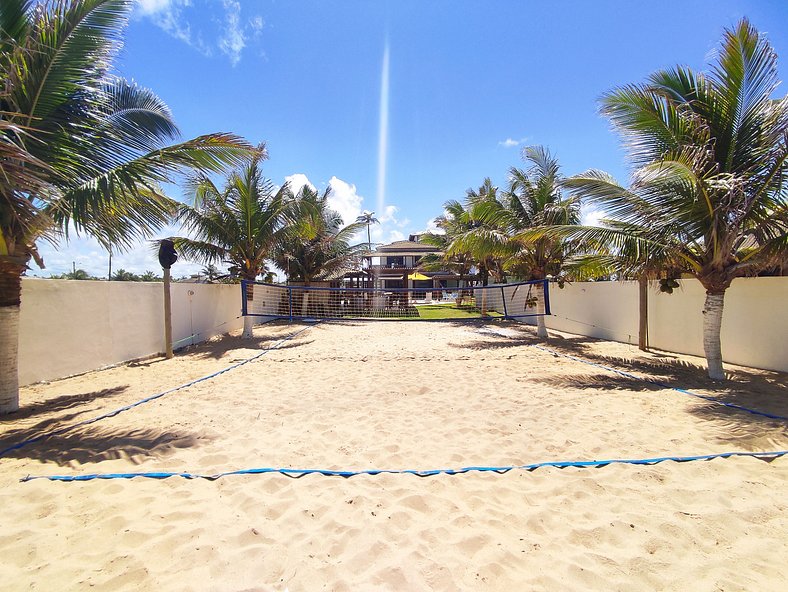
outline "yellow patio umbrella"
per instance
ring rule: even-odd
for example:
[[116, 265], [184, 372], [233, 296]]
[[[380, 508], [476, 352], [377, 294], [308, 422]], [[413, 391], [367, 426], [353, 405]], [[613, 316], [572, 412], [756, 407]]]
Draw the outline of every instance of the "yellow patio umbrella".
[[408, 280], [428, 280], [433, 279], [425, 275], [418, 272], [413, 272], [415, 273], [410, 274], [407, 276]]

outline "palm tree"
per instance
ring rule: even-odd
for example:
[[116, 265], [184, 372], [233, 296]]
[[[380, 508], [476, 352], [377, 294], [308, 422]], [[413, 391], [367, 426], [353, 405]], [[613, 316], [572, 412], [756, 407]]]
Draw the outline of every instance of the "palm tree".
[[[352, 238], [365, 225], [360, 221], [345, 226], [341, 215], [329, 207], [330, 186], [322, 195], [308, 186], [304, 186], [295, 198], [294, 205], [298, 219], [288, 230], [275, 252], [274, 261], [279, 268], [285, 270], [289, 281], [303, 282], [305, 287], [309, 287], [312, 282], [336, 279], [360, 266], [360, 257], [368, 250], [368, 245], [364, 244], [351, 245]], [[306, 316], [309, 312], [309, 291], [304, 291], [302, 314]]]
[[218, 268], [214, 264], [210, 263], [203, 267], [200, 271], [201, 274], [205, 275], [207, 282], [211, 283], [221, 278], [221, 274]]
[[146, 270], [143, 274], [139, 276], [139, 281], [144, 282], [158, 282], [162, 281], [162, 277], [158, 275], [152, 271]]
[[[546, 147], [534, 146], [523, 149], [523, 157], [531, 166], [525, 170], [514, 168], [510, 169], [508, 195], [508, 209], [512, 214], [512, 222], [515, 232], [513, 238], [518, 250], [509, 259], [507, 267], [523, 279], [530, 280], [543, 280], [552, 277], [562, 286], [568, 269], [567, 262], [578, 248], [566, 239], [554, 237], [530, 237], [527, 230], [535, 227], [559, 225], [577, 225], [580, 221], [580, 199], [563, 196], [561, 185], [563, 179], [558, 161]], [[544, 316], [544, 298], [537, 296], [537, 336], [547, 337]]]
[[[643, 243], [636, 241], [623, 242], [619, 241], [607, 242], [604, 231], [590, 230], [591, 234], [579, 242], [586, 247], [586, 252], [572, 258], [571, 264], [573, 269], [582, 268], [586, 277], [605, 278], [612, 276], [624, 280], [636, 280], [638, 284], [639, 316], [638, 343], [639, 349], [648, 352], [648, 292], [649, 280], [659, 280], [659, 291], [671, 294], [678, 285], [677, 279], [683, 274], [683, 266], [681, 260], [677, 260], [670, 251], [655, 248], [643, 249]], [[647, 238], [652, 229], [644, 225], [639, 226], [609, 218], [602, 218], [599, 222], [602, 227], [621, 231], [634, 237]], [[564, 181], [564, 186], [571, 190], [575, 187], [581, 189], [584, 182], [580, 177], [572, 177]], [[588, 231], [583, 228], [573, 227], [568, 229], [568, 236], [581, 236]], [[588, 237], [594, 237], [590, 243]]]
[[[478, 189], [467, 189], [464, 205], [457, 202], [448, 202], [445, 206], [445, 215], [451, 216], [451, 221], [444, 217], [437, 218], [438, 226], [442, 225], [448, 232], [435, 242], [432, 238], [434, 246], [440, 246], [440, 242], [445, 242], [443, 261], [447, 265], [443, 268], [451, 268], [453, 263], [466, 263], [469, 267], [465, 273], [469, 274], [474, 266], [477, 270], [477, 279], [486, 287], [491, 276], [496, 282], [505, 282], [506, 272], [504, 266], [507, 256], [511, 254], [511, 238], [507, 224], [508, 216], [504, 205], [499, 199], [498, 188], [493, 185], [491, 179], [487, 178]], [[487, 291], [482, 290], [479, 305], [482, 315], [486, 314]], [[442, 258], [428, 257], [426, 268], [433, 270], [440, 268], [437, 263]], [[460, 305], [462, 302], [462, 291], [460, 291]], [[461, 264], [458, 271], [463, 271]]]
[[0, 385], [0, 414], [18, 410], [17, 350], [21, 278], [31, 258], [44, 267], [35, 245], [41, 239], [54, 241], [74, 230], [95, 236], [103, 246], [127, 246], [167, 222], [174, 202], [163, 195], [157, 184], [170, 180], [173, 173], [190, 166], [212, 171], [248, 155], [251, 147], [230, 134], [210, 135], [167, 147], [179, 133], [166, 106], [154, 93], [108, 74], [114, 57], [120, 49], [123, 30], [133, 3], [129, 0], [69, 0], [34, 4], [27, 0], [1, 0], [0, 9], [0, 153], [3, 157], [0, 179]]
[[[450, 271], [456, 274], [460, 283], [469, 280], [475, 261], [470, 249], [461, 247], [458, 243], [458, 239], [464, 236], [469, 229], [469, 216], [464, 204], [456, 200], [448, 200], [444, 205], [444, 213], [435, 219], [435, 224], [443, 233], [426, 233], [421, 236], [421, 242], [439, 249], [438, 253], [424, 255], [419, 262], [419, 268], [425, 271]], [[460, 289], [457, 304], [462, 305], [464, 294]]]
[[112, 281], [126, 281], [135, 282], [140, 281], [140, 277], [132, 272], [122, 269], [118, 269], [112, 277]]
[[[544, 280], [549, 276], [562, 282], [568, 271], [567, 262], [576, 249], [570, 242], [559, 237], [533, 236], [531, 230], [539, 226], [562, 224], [577, 224], [580, 218], [579, 199], [564, 197], [561, 190], [562, 178], [558, 161], [545, 147], [537, 146], [524, 149], [523, 158], [532, 165], [527, 169], [510, 168], [508, 188], [500, 197], [488, 178], [478, 192], [468, 191], [467, 208], [462, 215], [465, 229], [456, 235], [447, 250], [449, 254], [467, 253], [483, 269], [493, 269], [499, 276], [508, 273], [525, 280]], [[538, 337], [547, 337], [544, 316], [544, 299], [536, 296]]]
[[[209, 265], [221, 262], [228, 264], [234, 275], [248, 281], [255, 281], [260, 274], [266, 272], [266, 259], [271, 257], [276, 246], [284, 237], [287, 230], [288, 214], [291, 206], [288, 202], [289, 189], [286, 184], [276, 191], [272, 182], [263, 176], [261, 165], [267, 155], [262, 144], [256, 156], [243, 168], [230, 174], [221, 190], [206, 176], [200, 174], [191, 180], [190, 185], [194, 198], [194, 205], [179, 204], [177, 218], [182, 223], [184, 228], [193, 238], [177, 237], [172, 240], [186, 259], [203, 262]], [[254, 320], [250, 315], [244, 318], [244, 337], [251, 337]], [[247, 298], [253, 298], [253, 285], [247, 287]]]
[[706, 289], [704, 313], [704, 347], [710, 379], [724, 380], [720, 335], [725, 292], [735, 278], [755, 274], [786, 260], [788, 243], [788, 208], [786, 202], [788, 175], [788, 97], [773, 101], [771, 97], [778, 85], [777, 56], [768, 41], [743, 18], [734, 29], [727, 30], [710, 73], [696, 73], [682, 66], [652, 74], [646, 83], [618, 88], [604, 95], [601, 109], [623, 135], [636, 168], [633, 183], [627, 190], [601, 171], [589, 171], [573, 178], [568, 182], [577, 195], [602, 205], [619, 224], [614, 228], [575, 228], [569, 235], [582, 239], [605, 240], [620, 252], [636, 255], [636, 262], [667, 260], [675, 270], [693, 275]]
[[449, 249], [449, 253], [467, 252], [478, 269], [479, 278], [483, 285], [487, 285], [490, 277], [499, 282], [505, 281], [506, 275], [504, 264], [507, 258], [512, 254], [510, 228], [508, 223], [510, 219], [506, 206], [490, 178], [486, 178], [478, 190], [470, 189], [466, 191], [465, 209], [462, 215], [462, 225], [464, 229], [455, 236]]
[[368, 241], [367, 241], [369, 250], [372, 250], [371, 236], [370, 231], [370, 225], [379, 223], [378, 219], [374, 217], [375, 212], [365, 211], [356, 218], [356, 222], [366, 225], [368, 237]]
[[93, 280], [98, 279], [94, 277], [89, 275], [85, 270], [81, 269], [75, 269], [71, 271], [63, 274], [51, 276], [51, 279], [81, 280]]

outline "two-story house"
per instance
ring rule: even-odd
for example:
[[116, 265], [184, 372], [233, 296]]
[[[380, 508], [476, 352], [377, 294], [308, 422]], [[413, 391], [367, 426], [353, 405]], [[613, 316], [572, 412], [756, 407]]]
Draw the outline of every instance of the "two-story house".
[[[372, 278], [374, 287], [385, 290], [408, 289], [417, 292], [427, 292], [431, 290], [450, 290], [467, 285], [466, 280], [460, 280], [456, 273], [445, 271], [430, 272], [419, 270], [419, 261], [427, 254], [437, 254], [441, 252], [433, 246], [419, 242], [418, 235], [411, 235], [408, 240], [403, 240], [380, 246], [373, 252], [366, 256], [365, 270]], [[430, 279], [408, 279], [417, 274]]]

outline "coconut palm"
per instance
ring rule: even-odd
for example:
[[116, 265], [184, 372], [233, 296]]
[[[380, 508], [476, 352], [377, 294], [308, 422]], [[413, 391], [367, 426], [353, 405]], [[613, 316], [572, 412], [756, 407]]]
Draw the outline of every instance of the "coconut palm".
[[487, 177], [477, 190], [471, 189], [466, 190], [465, 210], [463, 216], [464, 230], [455, 236], [448, 253], [467, 251], [478, 270], [479, 279], [483, 285], [487, 285], [490, 277], [499, 282], [505, 281], [506, 275], [505, 262], [512, 253], [510, 217], [497, 187], [493, 186], [491, 179]]
[[140, 281], [140, 277], [132, 272], [126, 270], [121, 268], [114, 273], [112, 277], [112, 281], [123, 281], [136, 282]]
[[201, 274], [205, 276], [207, 282], [211, 283], [221, 278], [222, 275], [216, 265], [209, 263], [203, 267], [200, 271]]
[[[369, 249], [366, 243], [351, 245], [352, 238], [365, 225], [360, 221], [345, 226], [341, 215], [330, 207], [328, 201], [331, 189], [327, 188], [322, 195], [308, 186], [304, 186], [295, 197], [294, 206], [297, 220], [288, 230], [275, 252], [274, 259], [275, 264], [286, 272], [288, 281], [302, 282], [308, 288], [312, 282], [336, 279], [360, 266], [360, 258]], [[309, 311], [309, 292], [305, 291], [302, 306], [302, 314], [307, 315]]]
[[63, 274], [49, 276], [53, 279], [80, 280], [94, 280], [99, 279], [87, 274], [89, 273], [82, 269], [75, 269], [71, 271]]
[[[256, 156], [245, 166], [229, 175], [223, 188], [219, 189], [209, 177], [196, 175], [189, 183], [193, 197], [193, 205], [179, 204], [177, 218], [191, 238], [173, 237], [176, 248], [186, 259], [208, 264], [225, 263], [236, 277], [250, 281], [256, 280], [259, 275], [266, 272], [266, 259], [273, 256], [274, 248], [286, 235], [289, 207], [288, 199], [289, 191], [287, 184], [276, 190], [271, 181], [263, 176], [261, 165], [266, 156], [264, 146], [260, 145]], [[248, 315], [244, 320], [244, 337], [251, 337], [254, 318]], [[247, 287], [247, 298], [253, 298], [253, 285]]]
[[158, 275], [154, 272], [147, 269], [144, 273], [139, 276], [139, 281], [144, 282], [162, 282], [162, 277]]
[[[436, 248], [438, 252], [423, 256], [419, 262], [419, 268], [425, 271], [450, 271], [456, 274], [460, 283], [469, 280], [475, 260], [469, 248], [460, 248], [457, 244], [458, 239], [463, 236], [469, 229], [469, 216], [464, 204], [456, 200], [449, 200], [444, 205], [444, 213], [435, 219], [435, 225], [443, 232], [439, 233], [425, 233], [420, 237], [420, 241]], [[464, 295], [460, 290], [457, 304], [461, 306]]]
[[[506, 207], [499, 197], [498, 188], [493, 185], [491, 179], [486, 178], [478, 190], [468, 188], [463, 211], [460, 217], [461, 223], [455, 227], [451, 241], [446, 250], [448, 257], [465, 255], [477, 270], [477, 279], [483, 286], [487, 286], [491, 277], [497, 282], [505, 282], [507, 273], [505, 266], [507, 260], [513, 252], [509, 221], [510, 217]], [[482, 314], [486, 314], [487, 291], [482, 290], [481, 301], [476, 300]]]
[[768, 42], [745, 18], [734, 29], [726, 30], [715, 62], [709, 73], [696, 73], [684, 66], [653, 73], [644, 84], [624, 86], [604, 95], [602, 109], [623, 136], [636, 168], [632, 185], [626, 189], [602, 171], [589, 171], [568, 181], [576, 194], [603, 206], [619, 225], [608, 229], [588, 228], [574, 229], [569, 234], [575, 238], [605, 240], [620, 253], [629, 253], [629, 265], [639, 265], [662, 258], [676, 270], [696, 277], [707, 291], [704, 306], [704, 346], [710, 378], [724, 379], [720, 335], [725, 292], [735, 278], [754, 274], [785, 261], [788, 244], [788, 207], [786, 203], [788, 176], [788, 97], [776, 101], [771, 98], [778, 84], [776, 53]]
[[35, 243], [41, 239], [54, 241], [74, 230], [95, 236], [104, 246], [126, 247], [166, 222], [174, 204], [157, 188], [159, 183], [170, 180], [174, 172], [190, 166], [212, 171], [247, 154], [252, 148], [231, 135], [209, 135], [168, 147], [178, 132], [167, 107], [154, 93], [108, 74], [121, 45], [122, 34], [133, 2], [129, 0], [66, 0], [36, 4], [27, 0], [1, 0], [0, 13], [0, 153], [3, 157], [0, 179], [0, 385], [0, 414], [18, 409], [17, 354], [21, 278], [31, 258], [43, 268]]
[[[513, 239], [518, 249], [508, 260], [507, 267], [514, 273], [526, 280], [543, 280], [552, 277], [562, 285], [568, 270], [567, 262], [577, 251], [577, 246], [560, 237], [530, 237], [527, 230], [535, 227], [561, 225], [575, 225], [580, 223], [580, 203], [578, 198], [564, 196], [561, 189], [562, 177], [558, 161], [546, 147], [534, 146], [523, 149], [523, 158], [531, 165], [526, 169], [510, 168], [507, 209], [512, 213]], [[544, 299], [537, 296], [537, 333], [539, 337], [547, 337], [544, 316]]]
[[[543, 280], [550, 276], [562, 282], [568, 271], [567, 262], [575, 250], [574, 245], [560, 237], [534, 236], [529, 232], [536, 227], [560, 224], [576, 224], [580, 221], [579, 199], [565, 197], [561, 190], [562, 177], [557, 159], [543, 146], [524, 148], [523, 157], [531, 165], [526, 169], [510, 168], [508, 188], [499, 195], [489, 180], [476, 192], [468, 192], [467, 207], [463, 215], [465, 229], [456, 235], [446, 251], [450, 254], [465, 252], [479, 265], [492, 269], [500, 268], [499, 274], [506, 272], [525, 280]], [[537, 333], [539, 337], [547, 337], [544, 319], [544, 299], [537, 296]]]
[[356, 218], [356, 222], [361, 224], [366, 225], [368, 237], [368, 247], [371, 251], [372, 247], [370, 228], [371, 224], [378, 224], [379, 220], [374, 217], [375, 212], [365, 211]]

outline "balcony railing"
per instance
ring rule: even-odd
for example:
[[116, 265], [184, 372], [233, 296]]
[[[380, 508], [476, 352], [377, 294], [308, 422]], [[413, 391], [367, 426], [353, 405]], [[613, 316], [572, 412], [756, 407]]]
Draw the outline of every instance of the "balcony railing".
[[371, 265], [368, 269], [379, 270], [412, 270], [417, 268], [417, 265], [411, 265], [399, 263], [389, 263], [387, 264]]

